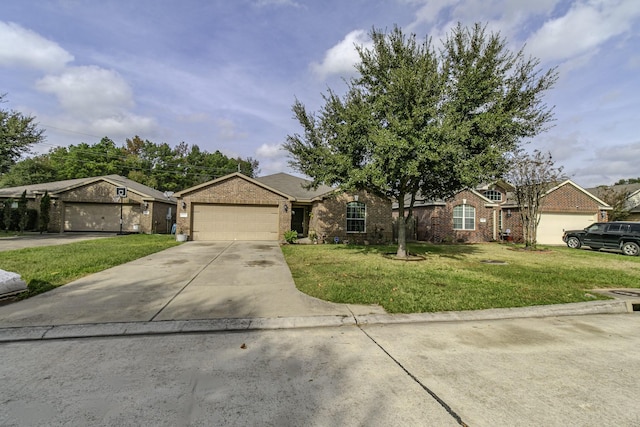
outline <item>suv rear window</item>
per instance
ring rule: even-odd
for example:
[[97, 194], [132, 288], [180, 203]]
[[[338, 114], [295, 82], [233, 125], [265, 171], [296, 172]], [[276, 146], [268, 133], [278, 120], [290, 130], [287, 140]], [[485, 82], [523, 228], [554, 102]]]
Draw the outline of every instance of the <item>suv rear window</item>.
[[614, 233], [622, 233], [627, 232], [629, 225], [625, 224], [610, 224], [607, 229], [607, 232]]
[[636, 224], [631, 224], [630, 227], [630, 232], [639, 233], [640, 233], [640, 223]]

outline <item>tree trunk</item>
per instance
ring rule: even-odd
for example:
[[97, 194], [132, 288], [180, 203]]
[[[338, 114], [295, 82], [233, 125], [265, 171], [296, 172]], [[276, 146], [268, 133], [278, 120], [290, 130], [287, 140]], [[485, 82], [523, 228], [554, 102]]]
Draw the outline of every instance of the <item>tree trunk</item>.
[[401, 258], [407, 258], [406, 241], [406, 223], [404, 213], [404, 194], [400, 194], [398, 198], [398, 224], [397, 222], [398, 230], [398, 247], [396, 257]]

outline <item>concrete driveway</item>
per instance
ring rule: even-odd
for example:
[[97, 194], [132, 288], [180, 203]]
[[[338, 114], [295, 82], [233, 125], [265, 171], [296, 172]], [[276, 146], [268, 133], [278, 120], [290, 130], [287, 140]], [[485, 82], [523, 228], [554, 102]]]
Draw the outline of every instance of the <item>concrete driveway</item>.
[[347, 316], [384, 313], [381, 307], [334, 304], [309, 297], [296, 289], [290, 272], [277, 242], [237, 242], [190, 242], [86, 277], [33, 298], [0, 307], [0, 327], [34, 326], [123, 322], [145, 322], [169, 320], [187, 320], [233, 318], [263, 318], [309, 316]]

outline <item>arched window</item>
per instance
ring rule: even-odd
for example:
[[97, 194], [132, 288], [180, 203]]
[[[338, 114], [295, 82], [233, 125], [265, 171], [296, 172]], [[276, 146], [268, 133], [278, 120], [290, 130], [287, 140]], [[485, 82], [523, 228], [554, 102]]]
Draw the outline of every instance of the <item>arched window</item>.
[[365, 225], [366, 213], [366, 205], [363, 203], [354, 201], [347, 204], [347, 233], [364, 233], [366, 229]]
[[457, 230], [475, 230], [475, 207], [465, 204], [461, 204], [463, 205], [458, 205], [453, 208], [453, 228]]

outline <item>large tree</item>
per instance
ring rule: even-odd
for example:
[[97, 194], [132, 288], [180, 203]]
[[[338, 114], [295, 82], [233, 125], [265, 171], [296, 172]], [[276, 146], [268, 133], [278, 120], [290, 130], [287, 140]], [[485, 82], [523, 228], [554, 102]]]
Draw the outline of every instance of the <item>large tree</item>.
[[505, 175], [506, 180], [514, 187], [514, 193], [516, 201], [519, 206], [519, 212], [523, 227], [523, 234], [526, 249], [535, 249], [537, 245], [537, 231], [546, 194], [552, 187], [565, 178], [562, 174], [562, 167], [556, 167], [550, 153], [546, 153], [536, 150], [531, 154], [523, 150], [519, 150], [509, 155], [510, 169]]
[[488, 34], [480, 24], [468, 29], [458, 24], [445, 39], [441, 49], [436, 50], [428, 39], [418, 43], [415, 33], [407, 36], [397, 27], [388, 33], [374, 29], [370, 34], [373, 44], [371, 50], [356, 46], [361, 61], [356, 66], [358, 75], [348, 81], [346, 93], [341, 97], [330, 88], [324, 98], [324, 105], [318, 113], [309, 113], [299, 100], [294, 101], [293, 112], [305, 132], [288, 136], [284, 147], [290, 153], [292, 167], [312, 178], [314, 184], [337, 185], [345, 189], [365, 189], [399, 201], [398, 236], [398, 258], [407, 256], [406, 246], [404, 200], [410, 200], [409, 212], [418, 194], [428, 199], [447, 198], [461, 190], [501, 176], [507, 169], [505, 154], [516, 149], [524, 138], [532, 137], [546, 129], [552, 117], [552, 109], [543, 104], [542, 95], [552, 87], [557, 77], [554, 68], [543, 73], [538, 70], [538, 60], [525, 57], [523, 51], [511, 52], [500, 34]]
[[[31, 145], [38, 143], [44, 140], [44, 131], [38, 128], [34, 117], [28, 116], [16, 111], [0, 109], [0, 175], [6, 173], [10, 168], [23, 154], [28, 152]], [[0, 103], [4, 102], [5, 94], [0, 94]]]

